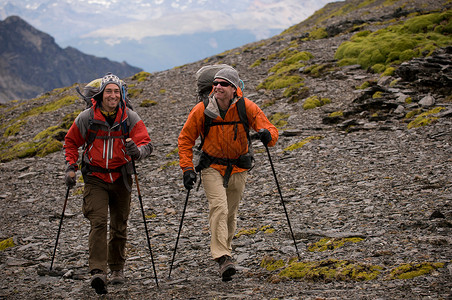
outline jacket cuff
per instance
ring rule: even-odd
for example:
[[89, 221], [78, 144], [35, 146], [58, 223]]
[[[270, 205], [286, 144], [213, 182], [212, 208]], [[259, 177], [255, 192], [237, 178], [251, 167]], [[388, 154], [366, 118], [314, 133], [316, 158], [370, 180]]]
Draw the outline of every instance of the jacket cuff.
[[71, 171], [77, 171], [78, 169], [78, 165], [76, 164], [71, 164], [68, 162], [65, 164], [67, 165], [66, 170], [66, 172]]
[[192, 167], [187, 167], [183, 168], [183, 173], [185, 173], [185, 172], [190, 170], [193, 171], [194, 171], [194, 168]]

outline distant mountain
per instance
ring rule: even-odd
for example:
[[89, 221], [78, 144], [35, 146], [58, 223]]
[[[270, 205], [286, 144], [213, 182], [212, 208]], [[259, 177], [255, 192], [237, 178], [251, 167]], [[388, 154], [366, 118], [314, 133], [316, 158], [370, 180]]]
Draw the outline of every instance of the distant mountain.
[[95, 78], [100, 77], [108, 72], [112, 72], [121, 77], [127, 77], [141, 71], [143, 69], [131, 66], [124, 62], [121, 63], [85, 54], [71, 47], [63, 49], [56, 44], [53, 37], [36, 29], [17, 16], [11, 16], [0, 22], [0, 102], [5, 102], [16, 99], [32, 98], [42, 93], [56, 88], [69, 86], [77, 82], [88, 82]]

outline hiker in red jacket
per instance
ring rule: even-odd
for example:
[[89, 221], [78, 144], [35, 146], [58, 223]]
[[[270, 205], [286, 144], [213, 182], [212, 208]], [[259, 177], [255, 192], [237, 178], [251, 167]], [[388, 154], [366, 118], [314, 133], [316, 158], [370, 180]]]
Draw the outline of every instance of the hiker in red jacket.
[[[83, 214], [90, 221], [89, 246], [89, 269], [92, 276], [90, 283], [99, 295], [107, 293], [107, 265], [111, 271], [110, 282], [113, 284], [124, 283], [125, 246], [127, 237], [127, 222], [130, 210], [132, 176], [132, 159], [140, 160], [149, 156], [153, 149], [147, 130], [143, 122], [136, 112], [126, 107], [124, 91], [121, 80], [116, 76], [110, 73], [102, 78], [99, 92], [93, 96], [92, 101], [93, 105], [79, 114], [66, 135], [64, 148], [67, 167], [65, 175], [65, 181], [68, 187], [73, 187], [76, 183], [75, 173], [78, 168], [77, 162], [79, 155], [78, 149], [83, 146], [81, 169], [85, 185], [83, 196]], [[108, 212], [110, 216], [109, 238], [107, 242], [107, 232]]]
[[[240, 80], [237, 72], [234, 68], [227, 66], [216, 73], [211, 83], [213, 87], [207, 103], [199, 102], [191, 111], [178, 139], [180, 164], [183, 174], [184, 185], [188, 190], [192, 189], [196, 180], [196, 172], [201, 172], [202, 183], [209, 203], [209, 221], [211, 232], [211, 241], [210, 246], [212, 258], [219, 264], [220, 275], [223, 281], [229, 281], [236, 272], [232, 257], [232, 241], [236, 228], [236, 221], [239, 203], [243, 195], [248, 169], [252, 166], [247, 128], [252, 128], [258, 133], [261, 140], [265, 145], [274, 146], [278, 138], [278, 130], [267, 118], [263, 112], [255, 103], [244, 97], [240, 86]], [[196, 139], [202, 135], [202, 155], [198, 166], [194, 167], [193, 160], [193, 149]], [[207, 135], [204, 130], [205, 123], [208, 118], [213, 119]], [[240, 105], [246, 112], [246, 116], [240, 118]]]

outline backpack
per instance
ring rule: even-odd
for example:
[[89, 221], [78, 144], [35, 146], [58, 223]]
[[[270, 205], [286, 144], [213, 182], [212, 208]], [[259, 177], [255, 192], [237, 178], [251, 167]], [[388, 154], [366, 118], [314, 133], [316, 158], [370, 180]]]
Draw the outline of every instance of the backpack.
[[[84, 101], [86, 104], [86, 108], [91, 108], [92, 104], [91, 98], [95, 95], [99, 93], [101, 85], [102, 79], [103, 78], [99, 78], [94, 80], [93, 80], [86, 85], [83, 90], [83, 93], [81, 92], [79, 87], [78, 86], [75, 88], [78, 93]], [[129, 98], [128, 97], [128, 89], [127, 84], [123, 81], [121, 79], [122, 89], [123, 87], [122, 93], [127, 107], [133, 110], [133, 108]]]
[[[222, 69], [227, 68], [232, 68], [228, 65], [224, 64], [220, 64], [216, 65], [211, 65], [205, 66], [199, 69], [195, 74], [197, 83], [198, 102], [203, 102], [205, 109], [209, 102], [209, 96], [212, 90], [212, 84], [214, 80], [216, 73]], [[210, 130], [210, 127], [217, 125], [234, 125], [240, 123], [244, 126], [248, 141], [248, 146], [251, 147], [251, 141], [249, 131], [249, 127], [244, 98], [242, 97], [238, 99], [236, 105], [237, 109], [240, 120], [239, 122], [216, 122], [210, 117], [204, 114], [205, 118], [203, 134], [201, 137], [201, 144], [197, 147], [200, 151], [204, 143], [204, 141]], [[242, 83], [242, 90], [243, 88], [243, 81]]]

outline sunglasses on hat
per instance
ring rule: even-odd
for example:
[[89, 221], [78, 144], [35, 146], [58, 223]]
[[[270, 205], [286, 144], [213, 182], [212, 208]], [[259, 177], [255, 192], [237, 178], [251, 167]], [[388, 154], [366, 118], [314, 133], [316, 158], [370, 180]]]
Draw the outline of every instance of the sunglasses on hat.
[[219, 83], [222, 87], [226, 87], [231, 85], [231, 83], [224, 81], [218, 82], [220, 81], [213, 81], [213, 86], [217, 86]]

